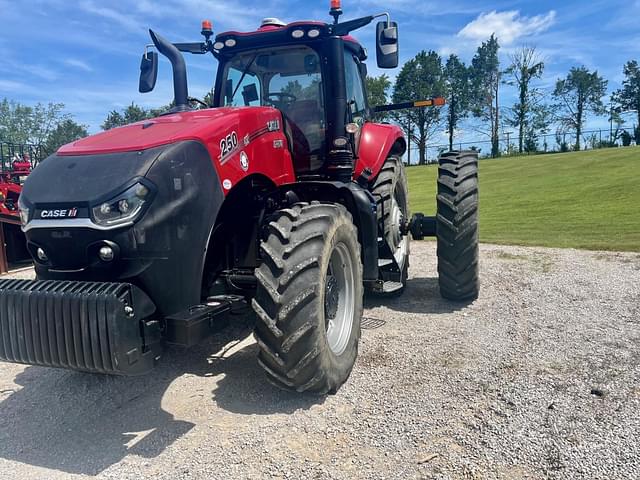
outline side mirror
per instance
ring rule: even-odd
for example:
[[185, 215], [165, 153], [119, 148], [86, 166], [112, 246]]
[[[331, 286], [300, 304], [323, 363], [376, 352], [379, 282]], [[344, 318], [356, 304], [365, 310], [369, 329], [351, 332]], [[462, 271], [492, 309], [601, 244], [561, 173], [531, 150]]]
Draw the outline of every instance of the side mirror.
[[148, 51], [143, 54], [140, 67], [139, 93], [146, 93], [151, 92], [154, 88], [156, 83], [158, 70], [158, 53], [154, 51]]
[[399, 63], [398, 29], [397, 22], [387, 22], [383, 21], [378, 23], [376, 29], [376, 43], [377, 63], [379, 68], [396, 68]]
[[242, 93], [245, 106], [250, 106], [250, 103], [259, 100], [259, 97], [256, 85], [257, 84], [253, 83], [243, 87]]

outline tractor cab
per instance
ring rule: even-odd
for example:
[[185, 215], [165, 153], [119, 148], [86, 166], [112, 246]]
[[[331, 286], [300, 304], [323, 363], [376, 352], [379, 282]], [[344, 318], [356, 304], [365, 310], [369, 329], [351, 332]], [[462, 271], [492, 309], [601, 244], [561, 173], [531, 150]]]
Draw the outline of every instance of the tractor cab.
[[[256, 31], [248, 32], [231, 31], [218, 34], [213, 40], [212, 22], [205, 20], [202, 27], [206, 42], [171, 44], [151, 31], [155, 47], [173, 62], [176, 92], [175, 107], [170, 113], [179, 112], [189, 108], [186, 102], [186, 74], [181, 52], [199, 54], [212, 53], [219, 63], [215, 86], [213, 107], [274, 107], [281, 112], [285, 131], [297, 176], [323, 176], [332, 180], [351, 181], [361, 130], [368, 117], [365, 85], [367, 52], [350, 33], [369, 24], [377, 17], [387, 17], [377, 25], [377, 52], [378, 66], [382, 68], [395, 68], [398, 64], [398, 43], [397, 24], [385, 13], [339, 23], [341, 12], [340, 2], [332, 2], [331, 14], [335, 20], [334, 24], [312, 21], [296, 22], [288, 24], [274, 18], [265, 19]], [[147, 50], [142, 59], [140, 90], [146, 92], [152, 90], [157, 74], [157, 53]]]

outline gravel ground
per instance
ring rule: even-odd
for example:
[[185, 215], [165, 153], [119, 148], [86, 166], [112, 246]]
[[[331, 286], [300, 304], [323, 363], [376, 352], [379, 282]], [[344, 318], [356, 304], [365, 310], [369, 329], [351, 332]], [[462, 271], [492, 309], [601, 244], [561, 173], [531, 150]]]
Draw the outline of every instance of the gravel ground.
[[319, 398], [287, 394], [269, 386], [255, 361], [256, 347], [250, 336], [250, 324], [240, 325], [191, 351], [170, 350], [152, 375], [136, 379], [104, 377], [0, 363], [0, 478], [55, 479], [95, 476], [114, 479], [267, 478], [640, 478], [640, 365], [638, 347], [640, 336], [640, 255], [482, 245], [483, 290], [478, 301], [468, 305], [453, 304], [438, 298], [433, 242], [414, 243], [410, 284], [402, 298], [384, 303], [368, 301], [360, 355], [350, 381], [334, 396]]

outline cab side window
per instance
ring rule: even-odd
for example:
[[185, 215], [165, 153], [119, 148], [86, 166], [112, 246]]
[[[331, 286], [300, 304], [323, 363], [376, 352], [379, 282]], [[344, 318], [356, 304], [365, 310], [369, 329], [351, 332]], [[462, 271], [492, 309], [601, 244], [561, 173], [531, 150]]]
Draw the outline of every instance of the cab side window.
[[349, 50], [345, 50], [345, 73], [347, 100], [349, 104], [353, 122], [361, 126], [364, 124], [366, 115], [366, 106], [365, 93], [363, 85], [363, 81], [357, 59]]

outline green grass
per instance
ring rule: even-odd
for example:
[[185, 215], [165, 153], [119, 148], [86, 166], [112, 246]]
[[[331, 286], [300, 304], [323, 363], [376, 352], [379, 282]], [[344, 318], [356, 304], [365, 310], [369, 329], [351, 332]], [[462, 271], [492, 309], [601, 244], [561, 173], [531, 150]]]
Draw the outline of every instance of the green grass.
[[[596, 250], [640, 251], [640, 147], [626, 147], [583, 152], [480, 160], [480, 237], [483, 242], [518, 245], [536, 245], [554, 247], [569, 247]], [[437, 165], [408, 168], [411, 211], [433, 215], [435, 211]]]

